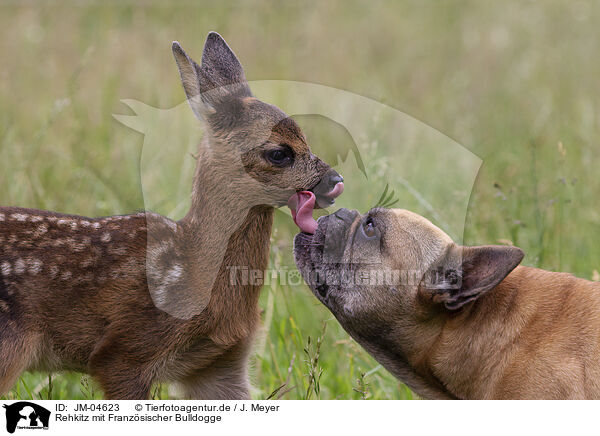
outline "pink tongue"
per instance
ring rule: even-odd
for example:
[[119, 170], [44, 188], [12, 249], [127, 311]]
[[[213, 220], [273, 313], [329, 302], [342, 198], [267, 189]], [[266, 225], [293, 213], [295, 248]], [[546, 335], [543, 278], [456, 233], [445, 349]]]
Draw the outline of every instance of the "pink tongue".
[[316, 199], [314, 194], [309, 191], [301, 191], [294, 194], [288, 201], [288, 206], [290, 207], [294, 221], [303, 233], [314, 234], [317, 228], [317, 221], [312, 217]]

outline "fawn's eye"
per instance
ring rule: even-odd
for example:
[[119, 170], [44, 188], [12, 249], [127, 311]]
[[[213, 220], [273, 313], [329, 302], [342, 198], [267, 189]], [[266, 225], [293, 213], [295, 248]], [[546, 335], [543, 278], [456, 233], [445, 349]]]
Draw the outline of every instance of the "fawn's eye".
[[276, 166], [282, 167], [289, 166], [293, 163], [294, 158], [294, 154], [290, 147], [284, 144], [280, 148], [274, 149], [267, 151], [265, 156], [268, 161], [272, 164]]
[[364, 221], [363, 226], [363, 231], [366, 237], [368, 238], [372, 238], [376, 236], [377, 236], [377, 232], [374, 221], [371, 217], [369, 217]]

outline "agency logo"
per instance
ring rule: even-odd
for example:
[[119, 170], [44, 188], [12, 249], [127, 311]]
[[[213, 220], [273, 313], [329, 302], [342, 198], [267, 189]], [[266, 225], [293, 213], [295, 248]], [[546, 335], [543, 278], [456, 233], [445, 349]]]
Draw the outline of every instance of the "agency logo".
[[[246, 83], [258, 97], [282, 109], [281, 119], [269, 119], [270, 127], [257, 129], [251, 134], [236, 134], [242, 146], [227, 146], [217, 152], [209, 147], [210, 141], [200, 139], [210, 133], [189, 108], [202, 102], [193, 99], [168, 109], [156, 108], [134, 100], [122, 100], [136, 115], [113, 115], [119, 122], [144, 135], [140, 166], [144, 208], [176, 221], [184, 217], [192, 207], [189, 192], [195, 169], [207, 164], [213, 170], [209, 157], [218, 157], [221, 181], [212, 189], [200, 189], [202, 194], [214, 200], [214, 205], [224, 208], [222, 213], [214, 209], [219, 225], [207, 254], [210, 258], [196, 284], [188, 293], [185, 286], [186, 272], [195, 268], [180, 253], [187, 252], [186, 244], [197, 244], [195, 239], [186, 240], [169, 230], [161, 216], [146, 214], [148, 240], [146, 270], [149, 292], [156, 307], [176, 318], [189, 319], [201, 313], [209, 302], [230, 238], [245, 221], [236, 219], [238, 212], [259, 204], [281, 204], [281, 190], [252, 171], [249, 158], [253, 151], [267, 143], [275, 127], [290, 115], [305, 133], [313, 153], [347, 178], [344, 194], [336, 200], [336, 207], [366, 211], [374, 206], [388, 208], [401, 206], [428, 218], [457, 242], [461, 242], [472, 190], [482, 161], [467, 149], [431, 127], [387, 105], [343, 90], [304, 82], [265, 80]], [[305, 195], [304, 202], [307, 222], [314, 225], [309, 219], [312, 209]], [[227, 123], [235, 126], [235, 117], [246, 112], [232, 111]], [[337, 253], [331, 253], [330, 263], [337, 263]], [[279, 212], [291, 215], [290, 208], [280, 208]], [[227, 91], [227, 87], [215, 88], [210, 92]], [[233, 268], [234, 281], [239, 270]], [[373, 256], [368, 256], [368, 263], [373, 263]]]
[[43, 407], [30, 402], [23, 401], [8, 405], [4, 405], [6, 417], [6, 428], [9, 433], [14, 433], [16, 429], [41, 429], [48, 430], [49, 422], [51, 412]]

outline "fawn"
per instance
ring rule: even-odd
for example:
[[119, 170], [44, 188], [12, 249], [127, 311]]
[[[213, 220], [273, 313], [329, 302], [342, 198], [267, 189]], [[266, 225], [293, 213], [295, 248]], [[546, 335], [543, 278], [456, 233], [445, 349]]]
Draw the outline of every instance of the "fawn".
[[190, 210], [182, 220], [176, 222], [149, 212], [102, 218], [90, 218], [22, 208], [0, 207], [0, 395], [8, 390], [24, 370], [75, 370], [92, 374], [108, 399], [147, 399], [154, 381], [176, 382], [183, 387], [183, 397], [198, 399], [249, 399], [248, 360], [254, 333], [259, 324], [258, 300], [261, 286], [232, 282], [230, 268], [238, 265], [261, 271], [267, 267], [274, 208], [289, 204], [299, 225], [313, 226], [312, 208], [330, 206], [343, 189], [342, 177], [311, 153], [305, 137], [298, 125], [278, 108], [253, 98], [239, 60], [218, 33], [210, 32], [205, 43], [201, 66], [189, 58], [177, 42], [173, 42], [173, 52], [189, 104], [206, 129], [199, 149]]

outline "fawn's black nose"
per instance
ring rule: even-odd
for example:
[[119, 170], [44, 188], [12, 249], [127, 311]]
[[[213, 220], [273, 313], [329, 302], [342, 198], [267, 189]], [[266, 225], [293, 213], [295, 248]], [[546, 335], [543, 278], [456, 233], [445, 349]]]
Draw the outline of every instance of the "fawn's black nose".
[[329, 169], [325, 174], [320, 181], [312, 190], [316, 197], [318, 206], [322, 208], [328, 207], [334, 204], [335, 198], [342, 194], [343, 190], [344, 190], [343, 177], [333, 169]]
[[344, 179], [339, 173], [332, 169], [330, 169], [323, 177], [321, 181], [322, 187], [323, 192], [321, 194], [329, 197], [334, 198], [340, 195], [339, 187], [341, 186], [343, 192], [343, 183]]
[[333, 172], [329, 175], [329, 183], [332, 189], [339, 183], [342, 183], [344, 180], [342, 176], [334, 170], [330, 170]]

